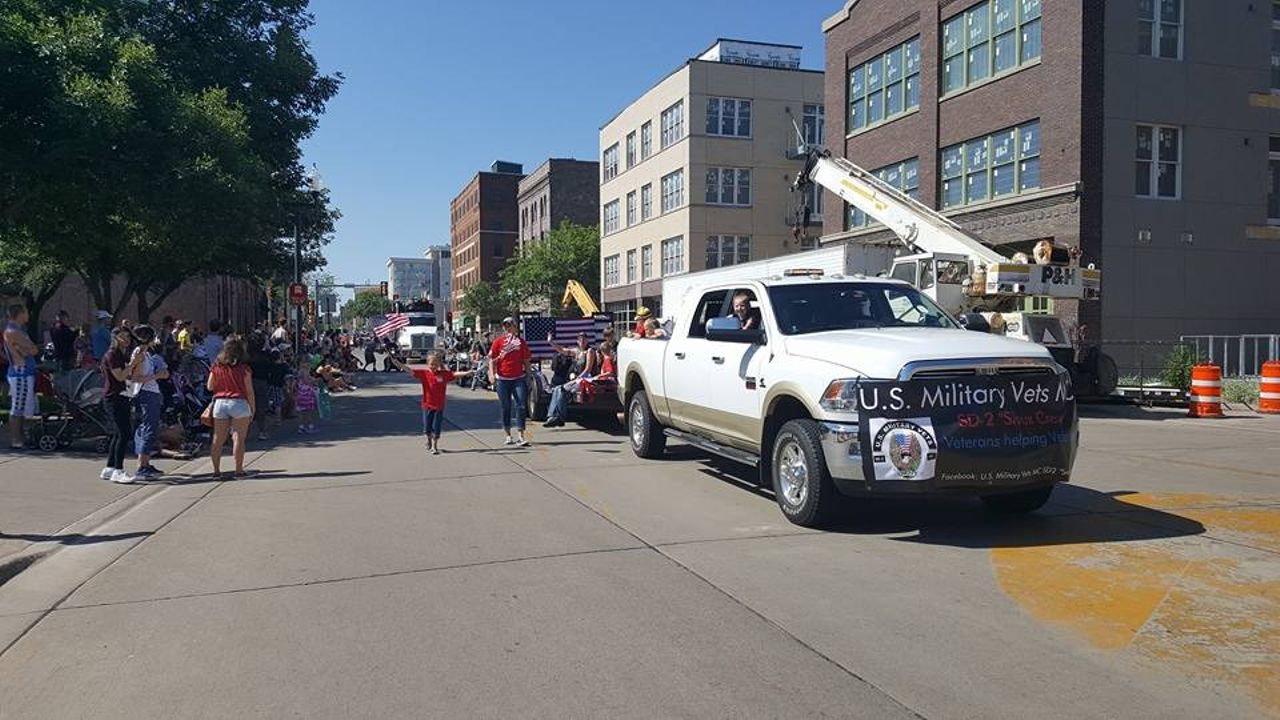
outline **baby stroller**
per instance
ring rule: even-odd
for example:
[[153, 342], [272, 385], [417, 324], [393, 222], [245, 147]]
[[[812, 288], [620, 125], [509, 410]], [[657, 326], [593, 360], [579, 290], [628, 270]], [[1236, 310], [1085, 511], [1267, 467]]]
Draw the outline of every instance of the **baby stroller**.
[[200, 416], [211, 401], [210, 394], [203, 384], [194, 382], [188, 374], [181, 373], [171, 376], [173, 392], [168, 398], [162, 414], [165, 427], [179, 426], [183, 436], [180, 452], [193, 455], [198, 453], [209, 430], [200, 420]]
[[107, 413], [103, 400], [105, 392], [102, 373], [96, 368], [69, 370], [53, 378], [51, 395], [58, 406], [56, 413], [43, 415], [32, 427], [31, 435], [35, 445], [42, 451], [51, 452], [71, 446], [74, 442], [82, 440], [96, 440], [95, 448], [100, 453], [105, 453], [115, 425]]

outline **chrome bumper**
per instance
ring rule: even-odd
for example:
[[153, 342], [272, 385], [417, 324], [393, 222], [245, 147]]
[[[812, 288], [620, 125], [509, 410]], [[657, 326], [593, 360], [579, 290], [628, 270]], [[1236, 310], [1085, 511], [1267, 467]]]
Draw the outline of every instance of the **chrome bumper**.
[[828, 471], [832, 479], [863, 481], [864, 477], [858, 423], [838, 423], [822, 421], [818, 423], [820, 438]]

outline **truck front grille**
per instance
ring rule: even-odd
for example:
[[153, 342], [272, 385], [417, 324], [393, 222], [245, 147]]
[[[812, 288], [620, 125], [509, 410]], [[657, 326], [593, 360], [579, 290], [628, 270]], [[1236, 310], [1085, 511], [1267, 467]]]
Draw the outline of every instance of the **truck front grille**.
[[920, 379], [950, 379], [986, 375], [1017, 376], [1051, 374], [1057, 371], [1057, 364], [1052, 360], [1041, 358], [994, 358], [989, 360], [977, 359], [946, 361], [921, 361], [907, 364], [899, 373], [899, 380]]

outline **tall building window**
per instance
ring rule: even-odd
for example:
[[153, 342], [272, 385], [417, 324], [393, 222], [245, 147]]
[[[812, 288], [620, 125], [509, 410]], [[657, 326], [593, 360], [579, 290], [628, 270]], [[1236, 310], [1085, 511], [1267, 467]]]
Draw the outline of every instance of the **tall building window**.
[[661, 269], [663, 277], [684, 273], [684, 236], [677, 236], [661, 241]]
[[636, 280], [636, 250], [633, 249], [626, 252], [626, 284], [634, 284]]
[[619, 256], [615, 254], [604, 259], [604, 283], [606, 287], [614, 287], [620, 284]]
[[[918, 198], [919, 192], [919, 185], [918, 158], [913, 158], [880, 168], [871, 172], [878, 178], [896, 189], [913, 198]], [[869, 225], [876, 221], [852, 205], [845, 203], [844, 229], [849, 230]]]
[[1271, 87], [1274, 92], [1280, 92], [1280, 0], [1273, 0], [1272, 7], [1271, 59]]
[[1175, 199], [1180, 198], [1181, 150], [1181, 131], [1178, 127], [1147, 125], [1136, 125], [1135, 194], [1140, 197]]
[[[1269, 224], [1280, 225], [1280, 136], [1271, 136], [1269, 141], [1270, 145], [1269, 165], [1270, 185], [1268, 196], [1268, 218]], [[1280, 3], [1277, 3], [1277, 13], [1280, 13]]]
[[608, 235], [617, 232], [620, 226], [619, 221], [619, 215], [620, 205], [618, 199], [604, 205], [603, 214], [604, 214], [603, 225], [603, 234]]
[[678, 170], [661, 178], [661, 212], [665, 214], [683, 205], [684, 195], [683, 170]]
[[709, 204], [747, 206], [751, 205], [751, 170], [736, 168], [708, 168], [706, 176], [706, 186], [705, 201]]
[[751, 100], [727, 98], [709, 97], [707, 101], [706, 124], [706, 134], [710, 135], [747, 138], [751, 137]]
[[905, 113], [918, 109], [920, 100], [919, 74], [921, 65], [919, 37], [915, 37], [854, 68], [848, 73], [848, 128], [855, 132], [893, 119]]
[[626, 168], [630, 170], [636, 163], [636, 132], [634, 131], [626, 135]]
[[825, 110], [823, 104], [805, 104], [803, 110], [803, 129], [804, 141], [806, 145], [820, 147], [825, 145]]
[[943, 26], [942, 50], [941, 89], [943, 96], [1014, 70], [1024, 64], [1039, 60], [1042, 50], [1041, 25], [1041, 0], [986, 0], [947, 20]]
[[640, 131], [640, 156], [641, 160], [647, 159], [652, 153], [652, 125], [650, 120], [642, 124]]
[[616, 177], [618, 173], [618, 144], [616, 143], [604, 151], [602, 159], [603, 173], [603, 180], [606, 182]]
[[822, 187], [815, 183], [810, 183], [806, 192], [806, 205], [811, 211], [811, 221], [815, 220], [820, 224], [824, 208], [824, 203], [825, 193]]
[[626, 194], [626, 223], [628, 227], [635, 225], [637, 221], [636, 217], [637, 203], [636, 191], [632, 191]]
[[648, 280], [652, 278], [653, 274], [652, 270], [653, 262], [653, 250], [652, 245], [646, 245], [641, 248], [641, 276], [642, 280]]
[[1037, 119], [1015, 128], [1011, 128], [945, 148], [941, 152], [941, 204], [944, 209], [981, 202], [990, 199], [1017, 194], [1040, 187], [1040, 127]]
[[660, 120], [661, 125], [660, 132], [660, 147], [664, 149], [682, 138], [684, 129], [683, 122], [683, 101], [679, 101], [661, 113]]
[[641, 221], [647, 221], [652, 215], [652, 184], [646, 184], [641, 187]]
[[1140, 55], [1170, 59], [1181, 59], [1182, 23], [1181, 0], [1138, 0], [1138, 28], [1137, 51]]
[[708, 238], [706, 249], [706, 262], [705, 267], [709, 269], [721, 267], [725, 267], [750, 261], [750, 236], [719, 235], [714, 235]]

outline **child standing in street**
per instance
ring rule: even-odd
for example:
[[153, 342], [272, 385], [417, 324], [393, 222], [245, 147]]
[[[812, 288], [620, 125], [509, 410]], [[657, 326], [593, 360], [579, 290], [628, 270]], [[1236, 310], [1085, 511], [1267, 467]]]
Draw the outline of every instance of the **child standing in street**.
[[440, 455], [439, 442], [441, 434], [448, 386], [454, 379], [470, 377], [474, 371], [467, 371], [455, 373], [445, 367], [443, 353], [433, 352], [427, 356], [426, 366], [408, 366], [396, 359], [392, 360], [401, 370], [409, 372], [422, 384], [422, 401], [424, 430], [427, 440], [427, 447], [433, 455]]

